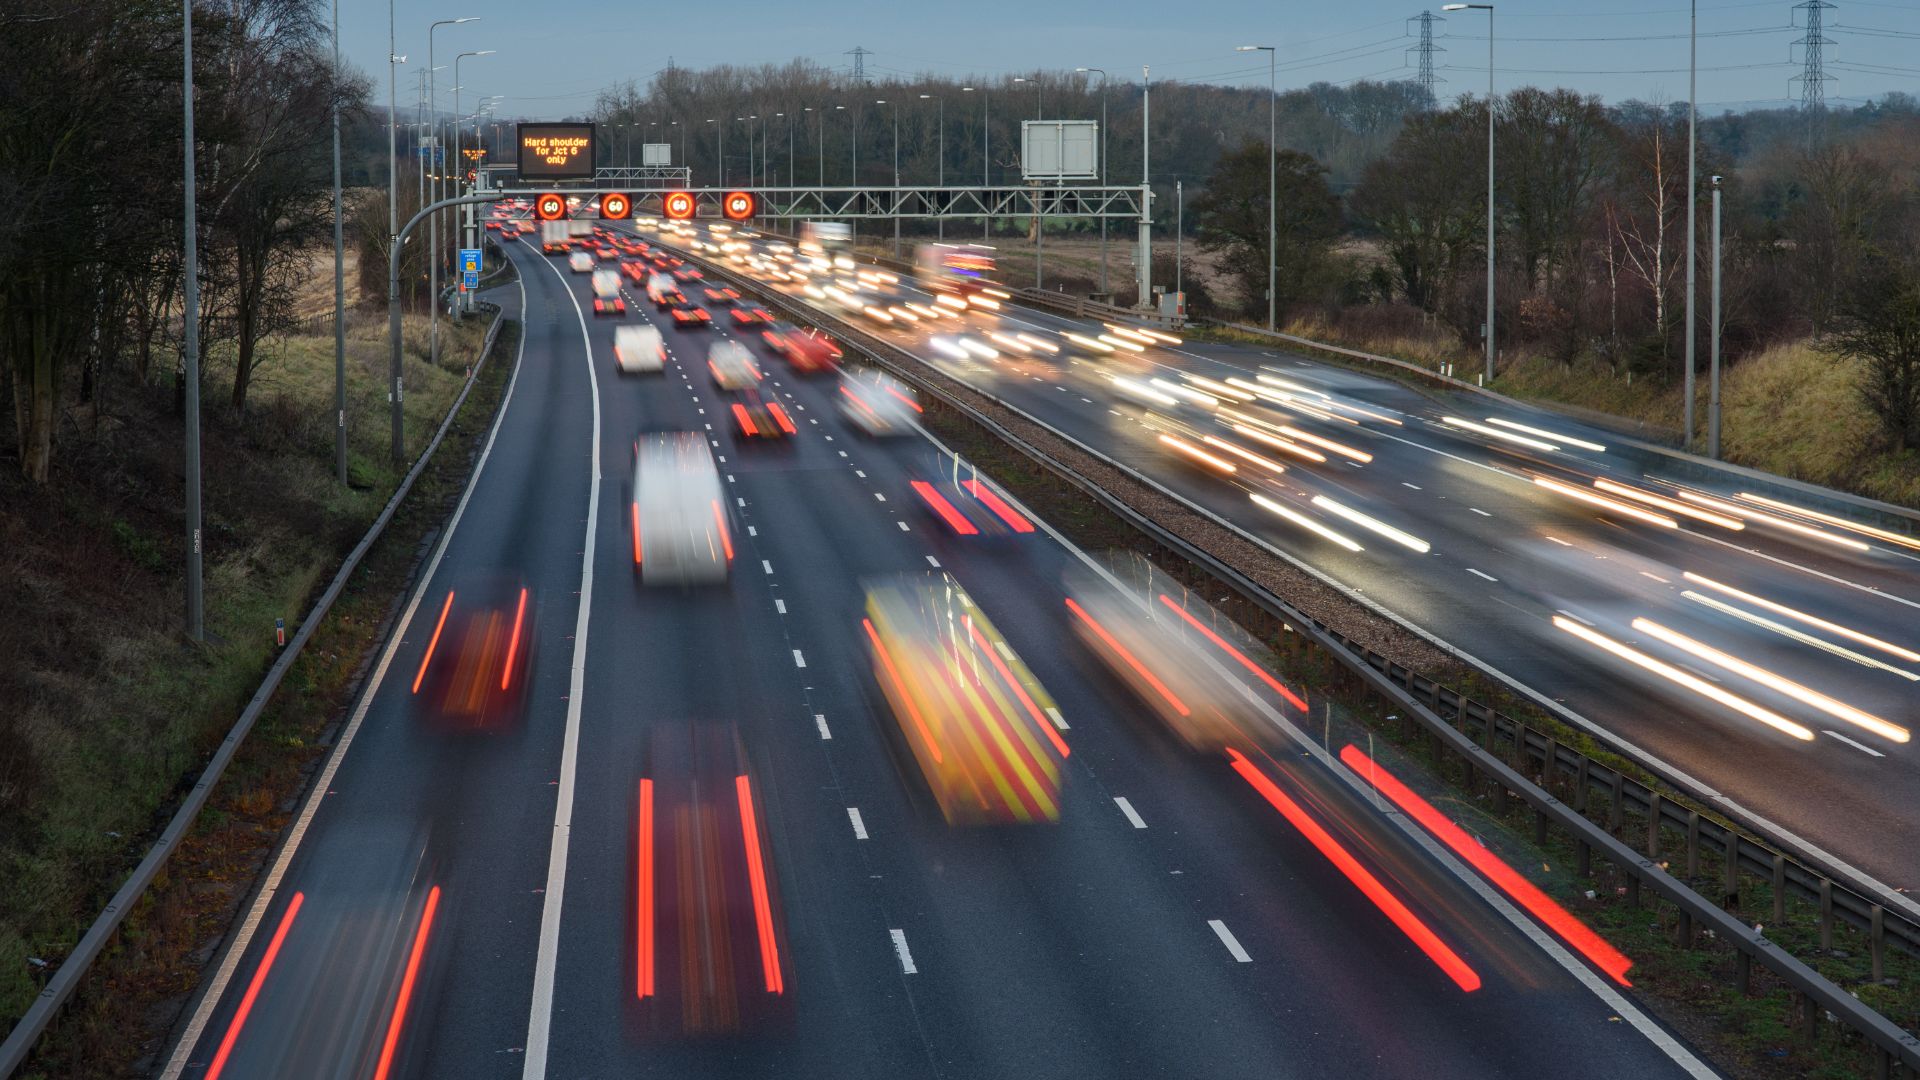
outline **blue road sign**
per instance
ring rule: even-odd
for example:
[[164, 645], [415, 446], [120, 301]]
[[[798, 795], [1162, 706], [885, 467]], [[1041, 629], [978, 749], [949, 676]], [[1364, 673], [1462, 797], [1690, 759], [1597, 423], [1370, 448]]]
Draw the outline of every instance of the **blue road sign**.
[[477, 271], [468, 271], [463, 276], [463, 289], [468, 290], [476, 290], [479, 275]]
[[469, 275], [476, 275], [480, 272], [481, 266], [482, 253], [480, 249], [459, 249], [459, 262], [463, 273]]

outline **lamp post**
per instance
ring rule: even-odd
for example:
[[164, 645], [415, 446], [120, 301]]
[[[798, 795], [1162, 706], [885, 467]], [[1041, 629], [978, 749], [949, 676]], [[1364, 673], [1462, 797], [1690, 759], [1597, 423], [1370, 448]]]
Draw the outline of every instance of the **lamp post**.
[[[898, 128], [898, 101], [891, 102], [892, 116], [893, 165], [894, 204], [892, 217], [894, 221], [894, 237], [893, 254], [896, 259], [900, 257], [901, 234], [901, 220], [898, 214], [898, 205], [900, 184]], [[889, 105], [889, 99], [876, 100], [876, 105]]]
[[1494, 36], [1494, 5], [1477, 3], [1456, 3], [1443, 5], [1443, 11], [1482, 10], [1488, 12], [1489, 28], [1488, 71], [1489, 75], [1487, 104], [1488, 120], [1487, 253], [1486, 272], [1485, 370], [1484, 383], [1491, 383], [1495, 375], [1495, 166], [1494, 148], [1495, 114], [1493, 50]]
[[199, 304], [196, 206], [197, 200], [193, 101], [192, 0], [182, 0], [184, 65], [183, 86], [183, 147], [184, 169], [183, 245], [183, 348], [185, 407], [185, 510], [188, 545], [186, 567], [186, 634], [191, 641], [204, 641], [204, 620], [199, 391]]
[[[1106, 139], [1108, 135], [1106, 128], [1106, 69], [1102, 67], [1075, 67], [1074, 71], [1098, 71], [1100, 75], [1100, 186], [1106, 186]], [[1100, 216], [1100, 293], [1109, 294], [1106, 285], [1106, 216], [1103, 212]]]
[[[344, 267], [341, 152], [338, 85], [330, 85], [331, 107], [333, 189], [333, 224], [335, 255], [335, 326], [336, 482], [343, 487], [347, 485], [347, 451], [345, 417], [344, 300]], [[339, 0], [334, 0], [332, 7], [332, 38], [335, 80], [340, 70], [339, 23]]]
[[707, 119], [705, 122], [716, 125], [717, 145], [717, 171], [719, 186], [725, 187], [724, 131], [724, 126], [716, 119]]
[[[1685, 314], [1684, 440], [1687, 450], [1693, 449], [1695, 417], [1695, 310], [1697, 243], [1696, 113], [1697, 31], [1697, 0], [1690, 0], [1689, 57], [1687, 242]], [[1718, 457], [1717, 446], [1712, 456]], [[1713, 389], [1717, 393], [1717, 382]]]
[[[686, 133], [687, 129], [684, 126], [680, 134], [681, 148], [680, 162], [682, 166], [688, 169], [689, 183], [691, 179], [691, 170], [690, 163], [687, 159], [686, 150]], [[678, 120], [669, 121], [670, 126], [682, 126]]]
[[1237, 47], [1235, 51], [1263, 51], [1269, 54], [1270, 79], [1269, 198], [1268, 286], [1267, 291], [1269, 329], [1277, 329], [1276, 313], [1277, 307], [1276, 280], [1277, 254], [1277, 82], [1276, 49], [1272, 46], [1251, 45]]
[[[939, 96], [920, 93], [920, 100], [936, 100], [938, 116], [937, 133], [937, 186], [944, 188], [944, 99]], [[939, 240], [944, 240], [944, 219], [947, 209], [943, 192], [941, 199], [941, 215], [937, 220], [937, 235]]]
[[[445, 166], [444, 151], [440, 142], [437, 118], [437, 81], [434, 77], [434, 35], [439, 26], [461, 24], [478, 21], [478, 17], [462, 17], [432, 22], [429, 28], [430, 47], [428, 71], [428, 121], [435, 134], [429, 162], [436, 156], [442, 158], [442, 167], [435, 171], [430, 193], [435, 202], [440, 199], [441, 181]], [[439, 268], [443, 254], [438, 226], [441, 219], [441, 211], [430, 216], [429, 226], [430, 274], [430, 362], [438, 366], [437, 314], [440, 301]], [[400, 464], [404, 459], [403, 448], [398, 445], [400, 395], [399, 375], [396, 370], [394, 399], [396, 436], [395, 463]], [[396, 220], [391, 231], [397, 235], [398, 229]], [[456, 84], [458, 77], [456, 58], [455, 71]]]
[[[454, 197], [460, 196], [461, 183], [466, 173], [461, 153], [461, 129], [463, 122], [459, 108], [459, 92], [463, 87], [459, 74], [460, 60], [470, 56], [476, 57], [494, 54], [495, 50], [479, 50], [459, 53], [456, 57], [454, 67], [455, 82], [453, 119], [455, 151], [452, 161], [451, 190]], [[465, 310], [468, 298], [462, 288], [461, 303], [455, 306], [456, 311]], [[469, 205], [467, 212], [469, 235], [472, 229], [472, 209]], [[455, 210], [454, 223], [459, 223], [459, 211]], [[436, 313], [439, 296], [436, 292]], [[471, 247], [471, 235], [466, 241]], [[437, 349], [435, 359], [437, 364]]]
[[753, 128], [750, 122], [754, 117], [737, 117], [735, 122], [747, 122], [749, 126], [747, 130], [748, 138], [749, 161], [748, 186], [752, 186], [754, 182], [754, 149]]
[[1721, 176], [1715, 174], [1711, 179], [1711, 254], [1710, 361], [1710, 390], [1708, 420], [1708, 456], [1717, 460], [1721, 454], [1721, 331]]

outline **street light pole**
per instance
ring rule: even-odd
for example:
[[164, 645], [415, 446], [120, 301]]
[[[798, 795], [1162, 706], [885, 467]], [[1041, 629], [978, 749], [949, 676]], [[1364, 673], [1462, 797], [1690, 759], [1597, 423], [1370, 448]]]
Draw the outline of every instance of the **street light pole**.
[[[944, 97], [925, 94], [919, 94], [921, 100], [931, 99], [936, 101], [938, 113], [937, 138], [937, 186], [944, 188]], [[946, 209], [944, 192], [942, 198], [942, 214], [937, 220], [937, 239], [944, 241], [944, 220]]]
[[1695, 415], [1695, 313], [1697, 242], [1696, 112], [1697, 30], [1697, 0], [1690, 0], [1688, 133], [1689, 137], [1686, 260], [1684, 409], [1686, 414], [1683, 430], [1686, 450], [1693, 450]]
[[1711, 335], [1710, 358], [1710, 395], [1708, 419], [1708, 456], [1717, 460], [1721, 457], [1721, 434], [1722, 428], [1721, 393], [1721, 176], [1711, 176], [1711, 226], [1712, 234], [1710, 331]]
[[[1041, 215], [1036, 181], [1035, 187], [1033, 228], [1036, 247], [1035, 272], [1035, 290], [1043, 289], [1044, 216]], [[1037, 73], [1033, 80], [1022, 77], [1015, 77], [1014, 83], [1031, 82], [1036, 90], [1036, 123], [1043, 119], [1042, 95]], [[1023, 153], [1025, 144], [1023, 140]]]
[[338, 80], [341, 67], [339, 39], [339, 0], [334, 0], [332, 7], [332, 37], [334, 65], [330, 86], [332, 101], [331, 117], [333, 185], [333, 224], [335, 255], [334, 279], [335, 291], [336, 384], [335, 389], [336, 419], [336, 482], [344, 487], [347, 483], [347, 434], [345, 420], [344, 301], [344, 268], [342, 178]]
[[1470, 10], [1485, 10], [1488, 14], [1488, 57], [1489, 89], [1487, 101], [1488, 123], [1486, 308], [1485, 333], [1485, 366], [1484, 383], [1491, 383], [1495, 376], [1495, 167], [1494, 144], [1495, 129], [1493, 5], [1476, 3], [1443, 4], [1443, 11]]
[[[461, 129], [463, 122], [459, 106], [459, 92], [463, 85], [460, 80], [459, 69], [461, 59], [470, 56], [478, 57], [493, 54], [495, 50], [465, 51], [457, 55], [454, 66], [455, 81], [453, 119], [455, 152], [453, 156], [452, 191], [455, 197], [459, 196], [466, 169], [462, 161], [461, 146]], [[466, 245], [472, 247], [472, 206], [466, 208], [468, 223]], [[462, 282], [461, 303], [455, 306], [455, 312], [466, 310], [470, 298], [464, 291], [464, 276]], [[459, 211], [455, 210], [454, 227], [459, 225]]]
[[[454, 25], [477, 21], [477, 17], [460, 17], [431, 23], [429, 29], [428, 102], [428, 119], [434, 133], [433, 149], [429, 159], [440, 157], [442, 164], [435, 172], [431, 192], [436, 202], [440, 198], [446, 162], [437, 119], [437, 81], [434, 77], [434, 35], [440, 25]], [[438, 226], [443, 212], [437, 210], [429, 219], [430, 276], [430, 362], [437, 367], [438, 363], [437, 315], [440, 302], [439, 269], [443, 257]], [[403, 447], [395, 446], [395, 464], [404, 462]], [[396, 431], [399, 425], [397, 411], [400, 407], [400, 393], [395, 389]], [[456, 59], [455, 76], [458, 83], [458, 59]], [[393, 232], [398, 232], [396, 221]]]
[[[1107, 148], [1109, 137], [1107, 101], [1109, 76], [1105, 70], [1097, 67], [1084, 67], [1075, 69], [1080, 72], [1098, 72], [1101, 76], [1100, 94], [1102, 110], [1099, 136], [1101, 149], [1100, 183], [1104, 187], [1107, 183]], [[1107, 219], [1103, 214], [1100, 221], [1101, 231], [1101, 264], [1100, 287], [1102, 293], [1110, 296], [1108, 280], [1108, 226]]]
[[[892, 112], [893, 158], [894, 214], [894, 237], [893, 254], [896, 259], [900, 258], [901, 235], [901, 220], [897, 212], [900, 186], [898, 130], [898, 101], [894, 99], [891, 103]], [[875, 101], [876, 105], [889, 105], [888, 98]]]
[[1269, 199], [1268, 287], [1267, 292], [1269, 329], [1277, 329], [1277, 294], [1276, 290], [1277, 240], [1277, 55], [1275, 46], [1238, 46], [1236, 51], [1264, 51], [1269, 54], [1270, 80]]
[[192, 44], [192, 0], [183, 0], [183, 152], [184, 164], [183, 253], [183, 341], [185, 413], [185, 511], [188, 543], [186, 577], [186, 631], [189, 639], [198, 643], [205, 640], [204, 621], [199, 382], [199, 303], [196, 205], [197, 199], [194, 124], [194, 78]]

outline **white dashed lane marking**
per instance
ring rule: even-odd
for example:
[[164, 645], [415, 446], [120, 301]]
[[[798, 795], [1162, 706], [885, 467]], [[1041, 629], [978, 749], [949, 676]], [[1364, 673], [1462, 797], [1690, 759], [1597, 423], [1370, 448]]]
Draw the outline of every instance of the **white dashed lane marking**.
[[1114, 802], [1132, 825], [1136, 829], [1146, 829], [1147, 825], [1125, 797], [1115, 797]]
[[1250, 962], [1251, 958], [1231, 932], [1220, 919], [1209, 920], [1208, 924], [1213, 930], [1237, 962], [1242, 963]]

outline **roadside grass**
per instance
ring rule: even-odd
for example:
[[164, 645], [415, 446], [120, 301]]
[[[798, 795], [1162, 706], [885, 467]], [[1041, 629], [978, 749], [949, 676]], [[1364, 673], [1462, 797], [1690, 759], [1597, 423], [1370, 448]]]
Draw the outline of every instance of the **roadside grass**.
[[[1458, 755], [1436, 752], [1434, 743], [1400, 718], [1334, 659], [1292, 634], [1264, 635], [1283, 679], [1307, 688], [1310, 699], [1332, 703], [1349, 735], [1362, 732], [1381, 763], [1633, 960], [1633, 997], [1731, 1074], [1777, 1080], [1806, 1077], [1834, 1080], [1875, 1075], [1875, 1053], [1864, 1040], [1817, 1016], [1809, 1026], [1807, 1006], [1778, 978], [1755, 963], [1749, 995], [1735, 985], [1735, 950], [1707, 934], [1696, 934], [1690, 946], [1679, 942], [1677, 909], [1645, 892], [1639, 903], [1631, 901], [1625, 871], [1595, 856], [1589, 876], [1578, 876], [1574, 840], [1553, 829], [1537, 844], [1533, 810], [1472, 776]], [[1920, 959], [1887, 948], [1881, 982], [1873, 982], [1866, 938], [1836, 921], [1832, 950], [1821, 946], [1818, 905], [1789, 896], [1785, 924], [1774, 924], [1769, 882], [1744, 877], [1733, 894], [1723, 892], [1723, 867], [1716, 855], [1702, 851], [1694, 874], [1686, 875], [1685, 836], [1667, 829], [1660, 838], [1665, 868], [1749, 925], [1763, 925], [1772, 941], [1910, 1031], [1920, 1030]], [[934, 407], [925, 422], [949, 444], [1088, 551], [1118, 549], [1138, 551], [1192, 586], [1210, 578], [1162, 550], [1090, 498], [956, 413]], [[1523, 720], [1616, 767], [1632, 766], [1598, 750], [1591, 740], [1528, 709]], [[1642, 851], [1647, 851], [1645, 818], [1627, 811], [1614, 835]], [[1218, 608], [1248, 628], [1262, 621], [1253, 605], [1231, 597]], [[1499, 706], [1508, 704], [1486, 686], [1461, 684], [1454, 689]], [[1588, 817], [1605, 827], [1609, 810], [1603, 795], [1588, 800]], [[1562, 782], [1551, 793], [1570, 803], [1573, 792]], [[1226, 592], [1210, 584], [1208, 596]]]
[[[6, 722], [20, 739], [27, 798], [0, 806], [0, 1018], [17, 1019], [150, 842], [181, 792], [238, 714], [276, 652], [273, 621], [285, 618], [289, 634], [311, 599], [387, 498], [399, 478], [388, 457], [385, 320], [355, 319], [348, 344], [350, 489], [333, 484], [333, 337], [292, 337], [267, 341], [245, 416], [223, 407], [232, 353], [215, 348], [208, 354], [204, 437], [206, 646], [189, 646], [180, 637], [180, 437], [169, 388], [125, 380], [109, 387], [110, 407], [96, 433], [63, 446], [54, 482], [41, 492], [5, 480], [0, 527], [9, 572], [0, 592], [13, 628], [0, 630], [0, 651], [22, 659], [16, 670], [0, 677], [0, 698], [14, 703]], [[442, 336], [443, 362], [438, 370], [423, 359], [424, 319], [406, 329], [407, 439], [410, 456], [424, 446], [459, 389], [487, 322], [476, 318]], [[108, 1075], [83, 1053], [49, 1075]], [[210, 816], [216, 822], [254, 807], [245, 800]], [[108, 978], [91, 978], [83, 993], [92, 999]], [[265, 723], [251, 741], [275, 738]], [[249, 771], [236, 763], [235, 780], [246, 783]]]

